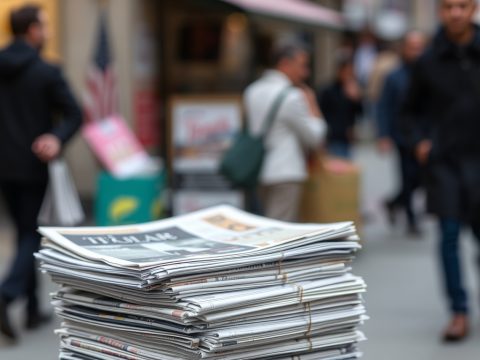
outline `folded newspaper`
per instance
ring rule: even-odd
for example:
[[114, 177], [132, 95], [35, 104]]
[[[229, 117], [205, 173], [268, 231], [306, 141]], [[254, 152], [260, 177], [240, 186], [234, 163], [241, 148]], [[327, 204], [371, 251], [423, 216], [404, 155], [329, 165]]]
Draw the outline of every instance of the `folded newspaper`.
[[350, 265], [360, 246], [353, 223], [319, 224], [291, 224], [252, 215], [228, 206], [218, 206], [186, 215], [140, 225], [110, 227], [60, 228], [42, 227], [38, 230], [44, 236], [42, 248], [36, 256], [41, 262], [41, 267], [61, 288], [51, 296], [55, 311], [64, 320], [57, 332], [60, 338], [60, 360], [98, 360], [209, 359], [216, 360], [253, 359], [348, 360], [362, 357], [356, 345], [366, 337], [357, 329], [367, 318], [362, 296], [366, 289], [364, 281], [350, 273]]

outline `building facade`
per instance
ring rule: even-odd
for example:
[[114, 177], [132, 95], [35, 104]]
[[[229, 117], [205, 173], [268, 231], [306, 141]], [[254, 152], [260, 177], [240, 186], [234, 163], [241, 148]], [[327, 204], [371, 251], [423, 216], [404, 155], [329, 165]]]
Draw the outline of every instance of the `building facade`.
[[[314, 77], [312, 85], [324, 83], [333, 73], [333, 61], [334, 51], [341, 38], [341, 29], [304, 20], [300, 16], [287, 18], [266, 12], [256, 12], [242, 6], [243, 2], [212, 0], [166, 0], [1, 0], [0, 5], [0, 43], [5, 44], [8, 40], [6, 18], [10, 9], [24, 3], [37, 3], [44, 7], [49, 16], [53, 36], [47, 50], [48, 57], [63, 64], [64, 70], [79, 100], [85, 91], [86, 76], [94, 49], [99, 17], [103, 10], [107, 15], [110, 39], [117, 77], [120, 112], [145, 146], [154, 154], [166, 155], [167, 132], [167, 105], [170, 97], [180, 94], [240, 94], [246, 85], [258, 76], [267, 65], [268, 51], [274, 42], [283, 37], [292, 36], [300, 37], [309, 43], [314, 51], [313, 73]], [[81, 136], [77, 136], [66, 152], [80, 193], [88, 197], [93, 196], [99, 165]], [[328, 9], [339, 10], [340, 2], [333, 0], [311, 1]]]

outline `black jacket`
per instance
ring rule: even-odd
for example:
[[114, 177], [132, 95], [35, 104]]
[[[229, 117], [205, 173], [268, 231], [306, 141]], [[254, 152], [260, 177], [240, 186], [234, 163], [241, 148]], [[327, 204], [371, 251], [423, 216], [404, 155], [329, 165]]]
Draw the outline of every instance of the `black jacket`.
[[0, 180], [8, 180], [28, 182], [47, 182], [47, 167], [35, 157], [31, 149], [32, 144], [37, 137], [45, 133], [55, 134], [63, 144], [69, 140], [81, 125], [82, 119], [82, 113], [69, 88], [59, 68], [42, 60], [37, 51], [22, 41], [15, 41], [0, 52]]
[[428, 206], [430, 211], [440, 216], [461, 219], [467, 217], [471, 221], [480, 221], [480, 29], [475, 27], [475, 36], [471, 43], [463, 47], [457, 46], [448, 39], [443, 29], [439, 31], [431, 47], [413, 67], [411, 82], [404, 110], [405, 134], [409, 140], [409, 144], [413, 150], [422, 139], [432, 140], [433, 146], [426, 169], [427, 179]]
[[331, 142], [336, 141], [347, 143], [352, 142], [349, 136], [349, 132], [353, 129], [357, 117], [362, 113], [362, 106], [360, 101], [354, 101], [348, 98], [344, 91], [340, 81], [336, 81], [321, 91], [320, 91], [317, 97], [320, 108], [328, 124], [328, 129], [327, 140]]

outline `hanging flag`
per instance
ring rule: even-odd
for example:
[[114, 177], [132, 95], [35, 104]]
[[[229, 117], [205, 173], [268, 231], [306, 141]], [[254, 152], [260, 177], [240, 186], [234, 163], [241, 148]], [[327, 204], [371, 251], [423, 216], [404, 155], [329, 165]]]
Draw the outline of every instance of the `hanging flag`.
[[85, 94], [84, 106], [87, 122], [100, 121], [112, 115], [118, 114], [118, 102], [117, 95], [116, 80], [113, 68], [107, 29], [107, 22], [105, 13], [103, 11], [99, 20], [99, 25], [94, 56], [87, 74], [87, 90]]

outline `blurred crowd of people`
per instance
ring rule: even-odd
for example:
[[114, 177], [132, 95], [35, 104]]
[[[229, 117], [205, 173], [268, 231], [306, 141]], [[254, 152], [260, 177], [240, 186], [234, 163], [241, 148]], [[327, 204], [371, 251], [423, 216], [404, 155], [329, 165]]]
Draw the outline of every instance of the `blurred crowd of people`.
[[352, 45], [339, 48], [336, 59], [337, 72], [334, 81], [318, 91], [318, 101], [329, 128], [327, 148], [329, 154], [348, 159], [352, 158], [351, 148], [356, 139], [355, 131], [359, 122], [369, 122], [373, 125], [379, 153], [388, 153], [395, 150], [398, 156], [399, 190], [390, 198], [385, 200], [384, 206], [391, 224], [396, 224], [399, 211], [405, 213], [408, 234], [414, 236], [421, 234], [412, 201], [414, 192], [420, 185], [421, 170], [413, 153], [408, 146], [402, 123], [402, 111], [410, 80], [410, 73], [414, 63], [422, 54], [427, 44], [427, 35], [417, 30], [410, 31], [397, 41], [387, 43], [376, 39], [367, 28], [360, 36], [356, 47]]
[[[265, 129], [266, 115], [276, 96], [293, 87], [284, 100], [280, 113], [267, 133], [262, 133], [266, 140], [267, 153], [260, 179], [261, 186], [267, 190], [266, 215], [276, 218], [291, 221], [297, 219], [301, 183], [306, 179], [306, 161], [303, 150], [322, 144], [329, 154], [339, 158], [351, 159], [357, 121], [372, 121], [375, 125], [378, 148], [381, 153], [396, 150], [400, 177], [398, 192], [385, 200], [384, 207], [392, 225], [396, 222], [399, 211], [405, 213], [408, 237], [417, 238], [420, 234], [417, 211], [412, 204], [413, 195], [418, 188], [423, 187], [427, 195], [426, 210], [433, 215], [438, 224], [440, 257], [446, 294], [450, 305], [451, 319], [443, 334], [444, 341], [456, 341], [464, 339], [469, 333], [469, 306], [467, 292], [463, 284], [459, 246], [460, 229], [465, 225], [471, 227], [476, 239], [480, 242], [480, 143], [478, 139], [480, 103], [480, 29], [473, 21], [477, 5], [474, 0], [441, 0], [438, 5], [440, 26], [436, 34], [429, 38], [420, 31], [412, 30], [396, 43], [381, 43], [368, 29], [361, 33], [357, 42], [348, 41], [336, 54], [336, 71], [333, 81], [317, 91], [317, 101], [320, 109], [313, 103], [310, 89], [305, 85], [309, 79], [308, 49], [298, 45], [282, 46], [271, 70], [247, 89], [245, 100], [248, 120], [254, 129]], [[327, 124], [328, 132], [321, 131], [323, 122]]]
[[434, 215], [438, 224], [440, 257], [445, 287], [452, 317], [443, 334], [445, 341], [457, 341], [466, 337], [469, 331], [468, 318], [469, 308], [468, 293], [464, 286], [459, 245], [460, 230], [465, 224], [471, 228], [476, 240], [480, 242], [480, 143], [478, 139], [480, 108], [480, 28], [473, 23], [477, 5], [475, 0], [440, 0], [439, 5], [439, 18], [441, 25], [431, 39], [419, 31], [410, 31], [397, 43], [382, 44], [367, 30], [359, 37], [357, 45], [340, 48], [337, 59], [337, 75], [333, 83], [319, 91], [319, 101], [329, 128], [327, 148], [332, 155], [350, 158], [350, 149], [355, 137], [352, 132], [363, 108], [363, 120], [368, 119], [374, 121], [379, 152], [383, 153], [396, 149], [401, 185], [397, 193], [385, 201], [384, 206], [391, 224], [395, 224], [399, 210], [405, 213], [408, 234], [413, 237], [420, 234], [417, 211], [412, 204], [413, 193], [422, 186], [427, 194], [426, 211]]

